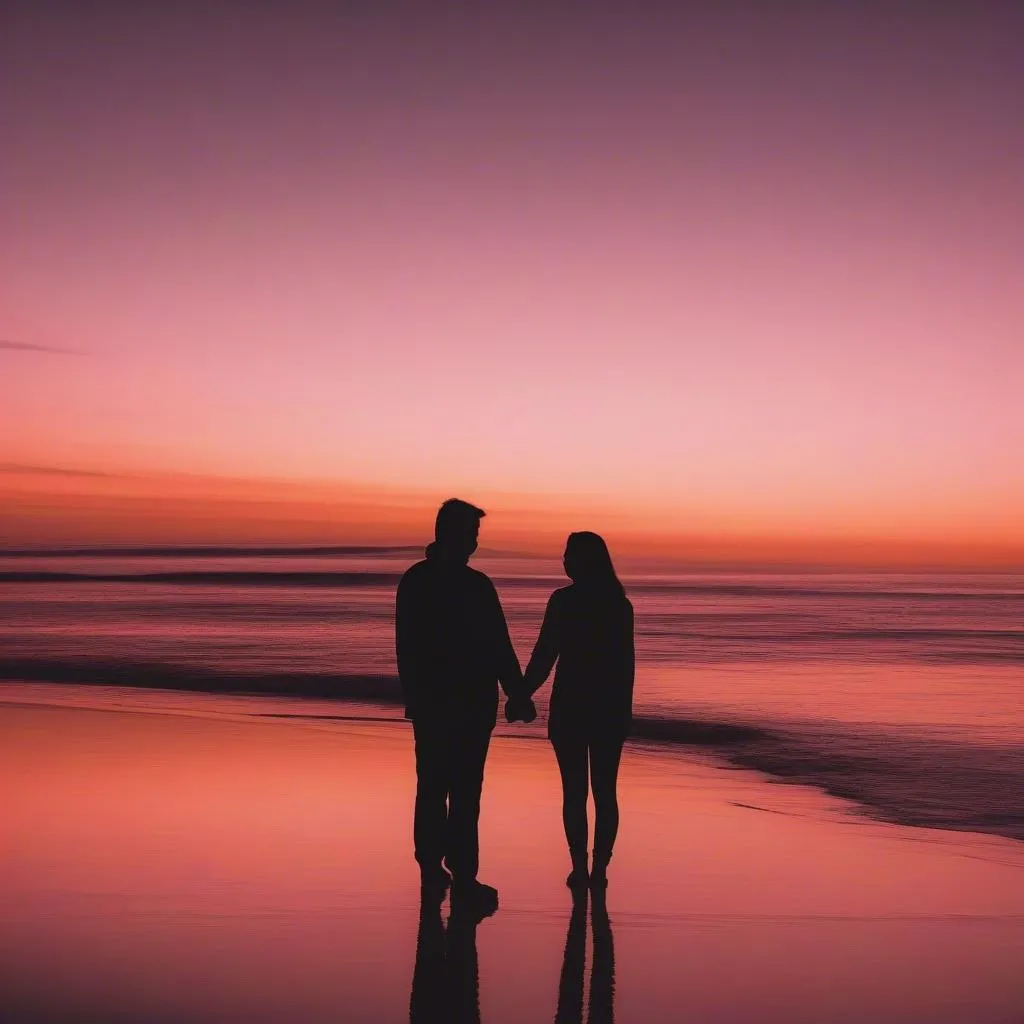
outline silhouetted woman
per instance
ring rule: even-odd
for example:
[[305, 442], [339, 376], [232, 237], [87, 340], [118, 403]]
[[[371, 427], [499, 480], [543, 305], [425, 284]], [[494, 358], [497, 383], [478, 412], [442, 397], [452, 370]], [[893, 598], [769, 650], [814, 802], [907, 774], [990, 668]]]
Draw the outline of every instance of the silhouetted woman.
[[631, 726], [634, 667], [633, 609], [616, 574], [604, 539], [592, 532], [576, 532], [568, 537], [563, 564], [572, 584], [554, 592], [549, 600], [541, 631], [525, 675], [525, 693], [532, 695], [545, 681], [557, 661], [549, 713], [548, 733], [557, 757], [563, 789], [563, 821], [572, 864], [567, 883], [573, 889], [587, 885], [588, 820], [587, 815], [588, 781], [594, 797], [596, 815], [590, 883], [603, 888], [618, 828], [617, 777], [623, 743]]

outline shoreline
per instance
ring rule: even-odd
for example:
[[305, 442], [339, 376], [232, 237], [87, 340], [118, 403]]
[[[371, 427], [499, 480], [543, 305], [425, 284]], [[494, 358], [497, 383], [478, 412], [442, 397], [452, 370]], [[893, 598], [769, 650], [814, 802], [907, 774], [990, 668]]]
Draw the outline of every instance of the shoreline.
[[[452, 927], [447, 904], [433, 912], [421, 905], [410, 835], [415, 776], [410, 736], [400, 722], [268, 718], [255, 700], [180, 699], [178, 707], [127, 707], [133, 694], [95, 692], [89, 706], [45, 704], [0, 707], [0, 774], [8, 808], [0, 833], [9, 855], [0, 893], [0, 992], [23, 1019], [249, 1020], [255, 1023], [406, 1020], [419, 966], [447, 947], [426, 941]], [[933, 835], [852, 816], [848, 807], [810, 787], [785, 786], [659, 745], [626, 747], [620, 778], [622, 825], [610, 874], [606, 917], [577, 915], [563, 882], [567, 868], [556, 763], [544, 744], [501, 733], [491, 745], [481, 820], [482, 879], [499, 887], [499, 912], [458, 936], [472, 970], [458, 983], [490, 1024], [550, 1019], [569, 979], [575, 994], [585, 969], [600, 974], [602, 1000], [623, 1023], [691, 1017], [703, 1020], [815, 1019], [837, 1024], [918, 1020], [939, 1024], [1014, 1021], [1021, 1001], [1017, 948], [1024, 928], [1024, 850], [1007, 840], [962, 834]]]
[[[858, 743], [856, 730], [818, 733], [816, 746], [807, 735], [781, 725], [764, 726], [694, 717], [636, 716], [629, 744], [671, 751], [699, 750], [735, 767], [759, 773], [778, 783], [809, 786], [849, 803], [866, 818], [887, 824], [996, 836], [1016, 842], [1024, 842], [1024, 751], [1018, 748], [979, 747], [948, 740], [899, 737], [904, 761], [896, 765]], [[132, 693], [168, 693], [233, 697], [258, 701], [280, 700], [362, 707], [401, 708], [397, 677], [380, 675], [267, 674], [256, 677], [181, 667], [102, 663], [66, 663], [7, 659], [0, 662], [0, 701], [5, 686], [16, 685], [122, 689]], [[1003, 809], [996, 815], [976, 808], [975, 796], [980, 786], [1002, 795]], [[543, 725], [515, 728], [511, 734], [524, 739], [545, 739]], [[355, 721], [356, 714], [326, 716], [300, 711], [292, 716]], [[7, 678], [9, 669], [26, 666], [34, 669], [28, 678]], [[508, 735], [500, 713], [496, 735]], [[943, 803], [935, 804], [935, 790], [940, 790]]]

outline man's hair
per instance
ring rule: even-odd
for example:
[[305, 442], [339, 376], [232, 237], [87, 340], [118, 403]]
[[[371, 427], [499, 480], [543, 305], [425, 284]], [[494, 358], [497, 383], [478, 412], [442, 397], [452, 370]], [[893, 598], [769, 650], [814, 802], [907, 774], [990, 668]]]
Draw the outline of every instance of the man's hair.
[[461, 533], [468, 525], [476, 523], [486, 515], [485, 511], [469, 503], [457, 498], [451, 498], [442, 503], [437, 514], [435, 524], [435, 536], [437, 540]]

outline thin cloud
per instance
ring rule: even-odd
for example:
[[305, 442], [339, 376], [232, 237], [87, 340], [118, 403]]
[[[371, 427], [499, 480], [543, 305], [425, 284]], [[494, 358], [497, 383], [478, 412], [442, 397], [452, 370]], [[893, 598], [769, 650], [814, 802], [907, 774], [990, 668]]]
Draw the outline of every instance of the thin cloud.
[[79, 350], [54, 346], [50, 346], [19, 342], [7, 340], [0, 340], [0, 350], [31, 352], [51, 354], [57, 354], [80, 355], [85, 354]]
[[121, 474], [92, 470], [12, 463], [0, 463], [0, 474], [19, 475], [29, 475], [71, 477], [106, 478], [117, 477]]

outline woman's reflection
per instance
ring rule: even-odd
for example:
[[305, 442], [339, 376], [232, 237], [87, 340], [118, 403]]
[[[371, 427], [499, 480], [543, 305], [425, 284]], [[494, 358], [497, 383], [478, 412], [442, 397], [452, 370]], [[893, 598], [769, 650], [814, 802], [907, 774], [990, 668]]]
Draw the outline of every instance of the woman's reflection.
[[590, 983], [589, 1024], [614, 1024], [614, 997], [615, 965], [613, 936], [604, 891], [595, 890], [591, 908], [591, 924], [593, 940], [593, 963]]
[[[560, 982], [555, 1024], [583, 1024], [587, 901], [587, 896], [584, 890], [575, 897], [567, 931]], [[614, 1020], [614, 949], [612, 932], [603, 890], [594, 892], [591, 908], [591, 923], [593, 942], [593, 959], [589, 991], [588, 1024], [611, 1024]]]

